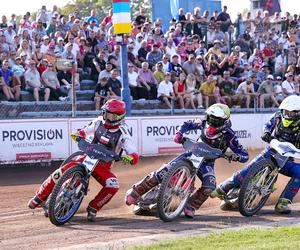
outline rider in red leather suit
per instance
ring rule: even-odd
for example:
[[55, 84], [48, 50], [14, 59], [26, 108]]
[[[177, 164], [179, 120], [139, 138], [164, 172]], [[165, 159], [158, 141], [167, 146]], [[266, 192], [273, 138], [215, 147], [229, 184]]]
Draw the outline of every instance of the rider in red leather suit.
[[[79, 136], [96, 143], [106, 145], [107, 149], [112, 150], [119, 154], [124, 150], [127, 155], [122, 157], [123, 162], [128, 162], [133, 165], [137, 164], [139, 158], [137, 151], [132, 142], [125, 123], [124, 122], [125, 112], [125, 102], [113, 99], [108, 101], [102, 106], [103, 116], [99, 117], [91, 122], [90, 124], [71, 136], [74, 138]], [[93, 200], [89, 204], [87, 208], [88, 215], [87, 217], [89, 221], [95, 221], [97, 211], [99, 211], [103, 206], [109, 202], [119, 189], [118, 181], [115, 175], [111, 171], [112, 162], [105, 163], [100, 161], [93, 171], [92, 175], [103, 187]], [[77, 164], [73, 161], [61, 167], [52, 173], [43, 183], [37, 191], [35, 196], [28, 202], [28, 207], [32, 209], [43, 205], [52, 191], [57, 181], [66, 170], [76, 165]], [[85, 155], [77, 157], [76, 162], [83, 162]]]

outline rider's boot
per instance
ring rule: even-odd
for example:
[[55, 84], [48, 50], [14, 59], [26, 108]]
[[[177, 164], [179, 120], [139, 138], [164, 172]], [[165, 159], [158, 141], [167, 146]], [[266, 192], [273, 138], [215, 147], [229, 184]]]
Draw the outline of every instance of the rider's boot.
[[278, 213], [283, 214], [290, 214], [292, 210], [290, 206], [292, 202], [288, 199], [284, 198], [279, 198], [279, 199], [275, 207], [275, 211]]
[[220, 204], [220, 209], [224, 211], [233, 211], [237, 210], [238, 206], [238, 199], [236, 198], [237, 199], [229, 200], [222, 200]]
[[30, 209], [34, 209], [38, 207], [42, 204], [43, 201], [36, 195], [31, 199], [30, 199], [27, 205]]
[[87, 220], [91, 222], [95, 222], [96, 220], [97, 210], [89, 206], [87, 208]]
[[141, 181], [136, 184], [134, 184], [132, 188], [127, 191], [126, 194], [125, 201], [128, 206], [131, 205], [136, 204], [137, 199], [144, 194], [154, 187], [158, 185], [159, 183], [157, 179], [154, 174], [151, 174], [147, 176]]
[[186, 206], [183, 211], [186, 217], [191, 218], [193, 218], [195, 214], [195, 211], [199, 209], [202, 204], [207, 200], [210, 195], [212, 191], [212, 189], [210, 188], [203, 187], [199, 189], [189, 198], [189, 199]]
[[213, 191], [210, 195], [211, 198], [223, 198], [225, 195], [226, 194], [221, 187], [218, 186], [217, 188], [213, 190]]

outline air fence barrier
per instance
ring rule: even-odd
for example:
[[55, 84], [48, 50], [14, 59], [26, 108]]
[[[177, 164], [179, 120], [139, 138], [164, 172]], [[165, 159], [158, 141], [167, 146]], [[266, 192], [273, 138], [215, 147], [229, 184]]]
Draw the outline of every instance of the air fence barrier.
[[[55, 119], [34, 119], [0, 120], [0, 140], [1, 144], [0, 161], [1, 165], [16, 163], [33, 162], [47, 162], [66, 159], [65, 158], [73, 152], [77, 151], [77, 145], [71, 140], [70, 135], [90, 122], [92, 118], [57, 118]], [[173, 142], [174, 135], [182, 123], [187, 120], [199, 118], [199, 115], [194, 116], [176, 116], [134, 117], [126, 118], [126, 122], [128, 126], [128, 131], [141, 156], [176, 154], [182, 151], [181, 146]], [[259, 149], [265, 146], [261, 139], [263, 124], [269, 119], [271, 114], [233, 114], [231, 118], [233, 128], [242, 145], [250, 149]], [[186, 135], [196, 140], [200, 134], [200, 131], [191, 131]]]

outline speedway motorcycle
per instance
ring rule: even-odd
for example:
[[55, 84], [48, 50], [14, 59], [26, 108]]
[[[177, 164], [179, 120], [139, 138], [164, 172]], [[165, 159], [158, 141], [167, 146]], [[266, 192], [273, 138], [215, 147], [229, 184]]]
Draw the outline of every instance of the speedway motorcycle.
[[63, 174], [55, 185], [53, 190], [46, 203], [44, 209], [49, 217], [51, 223], [58, 226], [66, 223], [72, 218], [77, 211], [84, 197], [88, 193], [89, 180], [92, 173], [99, 161], [105, 162], [116, 161], [122, 159], [119, 155], [112, 151], [106, 149], [106, 147], [100, 144], [93, 144], [78, 136], [78, 147], [80, 151], [74, 153], [60, 165], [64, 165], [74, 160], [81, 155], [85, 155], [84, 161], [81, 163], [78, 162], [74, 167], [72, 167], [65, 172]]
[[300, 159], [300, 150], [295, 147], [294, 145], [288, 142], [281, 142], [276, 139], [272, 139], [269, 146], [270, 148], [270, 159], [264, 158], [253, 165], [247, 174], [240, 188], [238, 199], [238, 207], [241, 214], [248, 217], [254, 215], [259, 212], [266, 202], [271, 194], [275, 190], [274, 186], [278, 176], [279, 172], [290, 158]]
[[194, 184], [197, 172], [203, 161], [205, 160], [212, 159], [211, 160], [222, 157], [228, 160], [231, 158], [226, 155], [219, 149], [214, 148], [201, 141], [196, 142], [184, 137], [182, 145], [186, 152], [180, 155], [170, 162], [169, 161], [168, 171], [164, 175], [160, 184], [147, 192], [147, 193], [140, 197], [135, 206], [133, 212], [138, 215], [140, 215], [151, 212], [157, 212], [161, 220], [168, 222], [175, 220], [182, 212], [190, 196], [194, 190]]

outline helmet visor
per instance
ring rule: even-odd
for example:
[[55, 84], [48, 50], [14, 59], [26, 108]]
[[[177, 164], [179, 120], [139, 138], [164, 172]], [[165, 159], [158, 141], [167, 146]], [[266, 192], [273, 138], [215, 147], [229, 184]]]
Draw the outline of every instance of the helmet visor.
[[124, 118], [125, 114], [118, 115], [118, 114], [107, 112], [109, 111], [105, 111], [103, 116], [104, 120], [112, 124], [120, 122], [123, 118]]
[[288, 120], [293, 120], [297, 119], [299, 115], [299, 111], [293, 111], [283, 110], [282, 112], [283, 118], [287, 119]]
[[221, 127], [225, 124], [226, 120], [222, 118], [217, 117], [212, 115], [209, 115], [207, 121], [208, 124], [214, 127]]

